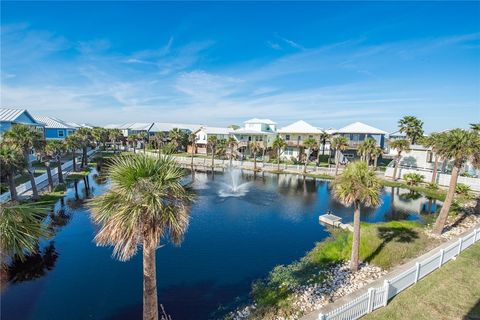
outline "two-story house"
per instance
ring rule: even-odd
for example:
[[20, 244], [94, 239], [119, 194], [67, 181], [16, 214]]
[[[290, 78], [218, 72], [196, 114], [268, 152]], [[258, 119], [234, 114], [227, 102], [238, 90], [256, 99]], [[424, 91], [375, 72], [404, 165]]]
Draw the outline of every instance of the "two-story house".
[[[304, 156], [306, 150], [304, 146], [304, 141], [309, 138], [313, 138], [321, 148], [322, 144], [320, 140], [320, 136], [323, 130], [317, 128], [302, 120], [300, 120], [278, 130], [279, 136], [284, 140], [286, 144], [286, 148], [282, 154], [282, 158], [286, 159], [295, 158], [300, 158]], [[311, 155], [313, 157], [317, 155], [318, 150], [314, 150]]]
[[252, 142], [257, 142], [263, 147], [267, 148], [271, 146], [275, 137], [277, 133], [277, 124], [271, 120], [267, 119], [262, 119], [254, 118], [244, 122], [244, 127], [231, 131], [231, 133], [237, 141], [238, 145], [237, 150], [244, 155], [250, 155], [250, 149], [249, 147]]
[[377, 145], [383, 149], [386, 143], [385, 138], [386, 132], [382, 130], [368, 125], [361, 122], [355, 122], [335, 131], [334, 136], [345, 136], [348, 140], [348, 148], [342, 152], [343, 159], [342, 157], [341, 161], [343, 162], [347, 160], [351, 160], [355, 159], [359, 157], [357, 153], [358, 146], [367, 139], [371, 138], [375, 140]]

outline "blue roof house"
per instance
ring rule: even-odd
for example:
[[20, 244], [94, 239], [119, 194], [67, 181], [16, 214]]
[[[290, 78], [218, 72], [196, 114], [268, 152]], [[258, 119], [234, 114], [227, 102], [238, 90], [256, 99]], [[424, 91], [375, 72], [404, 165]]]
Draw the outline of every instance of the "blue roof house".
[[43, 132], [44, 124], [37, 121], [34, 118], [27, 110], [23, 109], [0, 108], [0, 136], [4, 132], [9, 129], [16, 124], [20, 124], [32, 126]]
[[36, 121], [44, 124], [45, 128], [45, 140], [62, 140], [76, 131], [77, 127], [76, 127], [56, 118], [45, 116], [37, 116], [33, 116]]

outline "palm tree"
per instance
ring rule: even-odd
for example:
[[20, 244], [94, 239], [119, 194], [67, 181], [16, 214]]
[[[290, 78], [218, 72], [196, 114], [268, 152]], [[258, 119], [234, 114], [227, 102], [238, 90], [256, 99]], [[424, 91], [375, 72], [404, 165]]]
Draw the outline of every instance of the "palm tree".
[[35, 149], [37, 156], [40, 160], [41, 163], [42, 161], [45, 165], [46, 170], [47, 174], [48, 188], [49, 192], [52, 192], [54, 188], [53, 179], [51, 171], [50, 161], [51, 159], [50, 154], [47, 152], [46, 147], [46, 143], [42, 143], [41, 145], [37, 146], [37, 148]]
[[403, 118], [399, 120], [398, 124], [400, 129], [400, 132], [406, 134], [406, 138], [410, 141], [411, 144], [416, 144], [417, 140], [421, 138], [423, 135], [423, 122], [414, 116], [404, 116]]
[[9, 189], [12, 202], [13, 201], [17, 201], [17, 196], [15, 180], [15, 176], [16, 172], [22, 169], [26, 166], [25, 159], [22, 152], [19, 148], [14, 145], [5, 143], [0, 143], [0, 166], [7, 176], [9, 184]]
[[171, 130], [170, 129], [169, 136], [170, 141], [175, 147], [175, 149], [176, 151], [181, 144], [182, 140], [182, 132], [179, 128], [175, 128]]
[[374, 171], [369, 169], [365, 162], [356, 161], [349, 164], [347, 166], [341, 175], [336, 177], [333, 184], [335, 198], [347, 206], [353, 205], [354, 209], [354, 226], [352, 248], [350, 267], [352, 271], [357, 271], [359, 262], [360, 230], [360, 217], [361, 205], [368, 206], [377, 206], [381, 203], [380, 194], [381, 184]]
[[6, 261], [4, 256], [17, 258], [23, 261], [27, 255], [37, 251], [39, 247], [40, 238], [47, 238], [52, 234], [48, 229], [47, 224], [43, 223], [47, 213], [46, 209], [33, 204], [19, 204], [14, 202], [7, 205], [0, 206], [0, 251], [2, 255], [2, 260]]
[[143, 152], [144, 154], [146, 151], [146, 144], [148, 140], [148, 133], [144, 131], [143, 131], [138, 134], [139, 141], [140, 140], [142, 142]]
[[27, 170], [31, 184], [32, 194], [32, 199], [37, 201], [38, 197], [38, 192], [33, 171], [32, 165], [29, 159], [30, 152], [40, 145], [43, 139], [43, 137], [41, 133], [35, 129], [29, 126], [19, 124], [13, 126], [8, 130], [4, 132], [3, 137], [6, 143], [10, 143], [15, 145], [22, 150], [27, 166]]
[[63, 153], [65, 152], [65, 145], [62, 141], [56, 140], [48, 140], [46, 144], [45, 149], [48, 155], [57, 162], [57, 172], [59, 183], [62, 184], [64, 183], [62, 168], [61, 158]]
[[440, 156], [438, 152], [438, 147], [440, 143], [440, 141], [441, 135], [437, 133], [433, 133], [428, 136], [422, 138], [421, 141], [422, 145], [428, 148], [431, 148], [431, 152], [433, 153], [434, 161], [434, 165], [432, 173], [431, 183], [433, 184], [437, 182], [438, 163]]
[[168, 133], [166, 132], [156, 132], [154, 136], [154, 140], [155, 140], [158, 151], [158, 155], [160, 158], [160, 151], [162, 147], [168, 142]]
[[136, 147], [138, 139], [137, 135], [135, 134], [131, 134], [133, 135], [129, 135], [127, 139], [129, 143], [131, 143], [132, 146], [134, 150], [134, 153], [136, 153]]
[[[322, 146], [322, 155], [324, 155], [325, 149], [325, 147], [327, 140], [331, 138], [331, 135], [326, 132], [322, 131], [319, 136], [319, 141]], [[319, 162], [318, 159], [317, 162]]]
[[195, 155], [196, 149], [196, 145], [197, 137], [195, 133], [191, 133], [189, 136], [189, 142], [191, 146], [191, 166], [193, 170], [194, 153]]
[[335, 176], [339, 175], [338, 174], [339, 165], [340, 161], [340, 151], [343, 151], [347, 149], [349, 144], [348, 145], [348, 140], [346, 137], [342, 136], [337, 136], [332, 139], [332, 141], [331, 145], [334, 150], [335, 148], [335, 161], [336, 165], [335, 170]]
[[470, 123], [471, 130], [478, 132], [480, 132], [480, 123], [472, 123], [471, 125]]
[[395, 159], [395, 165], [393, 175], [392, 177], [395, 181], [398, 180], [397, 173], [399, 169], [401, 156], [402, 152], [406, 152], [410, 151], [410, 141], [405, 139], [400, 139], [396, 140], [393, 140], [389, 142], [389, 144], [392, 149], [396, 149], [397, 153], [397, 155]]
[[73, 134], [74, 135], [67, 136], [65, 139], [65, 143], [66, 149], [71, 151], [72, 155], [72, 160], [73, 166], [72, 164], [73, 171], [74, 173], [77, 169], [76, 162], [76, 151], [81, 145], [77, 135]]
[[82, 156], [81, 167], [86, 167], [88, 164], [87, 148], [90, 146], [93, 139], [91, 129], [87, 128], [79, 128], [73, 135], [77, 136], [79, 142], [82, 149]]
[[262, 148], [259, 142], [255, 141], [253, 141], [250, 145], [250, 150], [253, 155], [254, 161], [254, 171], [257, 171], [257, 154]]
[[306, 157], [303, 172], [306, 173], [306, 170], [309, 162], [310, 156], [313, 150], [313, 149], [317, 147], [317, 143], [314, 138], [310, 137], [306, 139], [303, 144], [306, 149]]
[[212, 165], [212, 171], [214, 167], [214, 158], [216, 150], [216, 146], [218, 142], [218, 140], [216, 136], [209, 136], [207, 140], [207, 144], [210, 149], [212, 153], [212, 162], [211, 167]]
[[131, 155], [114, 158], [107, 174], [113, 186], [106, 193], [91, 200], [93, 222], [101, 227], [94, 238], [98, 246], [114, 246], [113, 252], [116, 258], [124, 262], [135, 255], [139, 246], [143, 247], [143, 305], [143, 320], [158, 320], [158, 307], [157, 296], [155, 251], [160, 247], [162, 239], [180, 245], [189, 224], [189, 204], [193, 199], [192, 194], [182, 186], [181, 180], [185, 173], [171, 157], [163, 157], [159, 159], [142, 155]]
[[112, 144], [114, 154], [115, 152], [116, 154], [116, 147], [117, 143], [122, 135], [122, 133], [120, 129], [109, 129], [108, 132], [108, 138]]
[[238, 145], [237, 141], [234, 137], [230, 136], [227, 141], [227, 146], [229, 149], [229, 153], [230, 167], [232, 167], [232, 163], [234, 155], [234, 148]]
[[281, 137], [277, 135], [272, 144], [272, 147], [276, 150], [277, 156], [277, 171], [280, 171], [280, 158], [282, 150], [286, 147], [286, 143]]
[[377, 146], [370, 151], [370, 155], [374, 160], [374, 164], [373, 164], [375, 171], [377, 168], [377, 164], [378, 158], [382, 155], [383, 151], [383, 149], [379, 146]]
[[453, 165], [448, 192], [438, 217], [433, 228], [433, 232], [436, 234], [441, 234], [447, 220], [449, 210], [453, 200], [457, 183], [459, 172], [464, 163], [468, 160], [471, 160], [476, 166], [480, 166], [480, 136], [478, 132], [459, 129], [453, 129], [453, 130], [441, 133], [440, 132], [439, 142], [437, 146], [437, 152], [444, 160], [453, 159]]
[[372, 152], [376, 147], [377, 144], [375, 139], [372, 138], [368, 138], [362, 142], [359, 146], [357, 150], [358, 152], [362, 157], [365, 162], [369, 165], [370, 163], [370, 159]]
[[116, 129], [111, 129], [109, 130], [104, 128], [98, 127], [96, 127], [92, 129], [92, 135], [97, 145], [102, 145], [103, 149], [105, 149], [105, 145], [108, 140], [109, 140], [110, 130], [114, 130]]

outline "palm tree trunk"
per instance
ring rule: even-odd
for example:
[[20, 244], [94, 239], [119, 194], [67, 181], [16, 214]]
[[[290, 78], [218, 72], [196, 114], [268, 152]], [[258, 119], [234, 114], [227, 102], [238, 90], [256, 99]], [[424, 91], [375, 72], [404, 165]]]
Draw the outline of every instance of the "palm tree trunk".
[[16, 187], [15, 183], [14, 178], [15, 175], [13, 170], [11, 171], [10, 171], [8, 175], [9, 187], [11, 199], [11, 201], [17, 201], [18, 198], [17, 195]]
[[393, 179], [394, 181], [398, 180], [397, 173], [399, 169], [400, 161], [400, 153], [399, 153], [396, 159], [395, 164], [393, 175]]
[[460, 166], [458, 163], [455, 163], [452, 170], [450, 182], [449, 187], [445, 201], [442, 207], [438, 217], [433, 228], [433, 233], [439, 235], [443, 232], [444, 227], [448, 217], [448, 213], [453, 200], [457, 183]]
[[31, 184], [32, 194], [32, 199], [34, 200], [38, 200], [39, 196], [38, 194], [38, 190], [36, 185], [35, 178], [33, 172], [33, 171], [30, 166], [30, 164], [29, 163], [29, 168], [27, 169]]
[[326, 142], [324, 140], [322, 143], [322, 155], [324, 155], [325, 150], [325, 146]]
[[338, 148], [335, 152], [335, 161], [336, 165], [335, 170], [335, 176], [339, 175], [338, 174], [339, 164], [339, 153]]
[[62, 169], [62, 165], [60, 160], [58, 160], [57, 163], [57, 172], [59, 183], [59, 184], [63, 184], [64, 182]]
[[437, 154], [435, 154], [434, 163], [434, 167], [433, 169], [431, 183], [434, 184], [436, 183], [437, 177], [438, 162], [438, 158], [439, 158]]
[[277, 171], [280, 171], [280, 148], [278, 148], [277, 151]]
[[76, 172], [76, 154], [75, 150], [72, 150], [72, 162], [73, 172]]
[[194, 144], [192, 144], [191, 157], [191, 167], [193, 170], [193, 166], [194, 156], [195, 148]]
[[370, 156], [369, 153], [366, 157], [367, 166], [370, 166]]
[[232, 167], [233, 159], [233, 146], [230, 146], [230, 168]]
[[158, 304], [157, 297], [156, 274], [155, 247], [147, 248], [144, 245], [143, 252], [143, 270], [144, 276], [143, 280], [144, 284], [143, 291], [143, 320], [158, 320]]
[[304, 175], [306, 172], [308, 163], [310, 155], [310, 151], [307, 152], [307, 157], [306, 157], [304, 166], [303, 171]]
[[374, 168], [376, 171], [377, 168], [378, 156], [375, 155], [374, 160]]
[[82, 167], [86, 167], [88, 164], [87, 152], [87, 148], [88, 147], [84, 146], [82, 148]]
[[360, 204], [358, 200], [354, 202], [354, 229], [353, 233], [352, 250], [351, 258], [350, 267], [352, 271], [358, 271], [359, 257], [360, 234]]
[[214, 160], [215, 150], [212, 146], [212, 163], [211, 164], [212, 170], [213, 172], [214, 164]]
[[47, 173], [48, 187], [49, 192], [52, 192], [54, 188], [52, 174], [51, 175], [51, 170], [49, 161], [48, 160], [45, 164]]
[[254, 157], [254, 172], [256, 172], [257, 168], [257, 161], [256, 152], [253, 153]]

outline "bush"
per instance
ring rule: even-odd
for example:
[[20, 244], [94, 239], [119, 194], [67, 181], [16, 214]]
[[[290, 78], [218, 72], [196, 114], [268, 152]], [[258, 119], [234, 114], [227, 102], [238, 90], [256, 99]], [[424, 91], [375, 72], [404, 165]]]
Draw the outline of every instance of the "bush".
[[9, 191], [9, 189], [8, 184], [2, 183], [0, 183], [0, 193], [3, 193]]
[[436, 183], [429, 183], [427, 186], [427, 188], [433, 190], [437, 190], [439, 189], [439, 185]]
[[471, 188], [467, 185], [462, 183], [458, 183], [456, 186], [455, 192], [458, 194], [462, 195], [469, 196], [471, 192]]
[[424, 178], [424, 176], [417, 173], [412, 173], [414, 172], [403, 175], [403, 179], [405, 180], [407, 185], [412, 186], [416, 186], [423, 182]]

